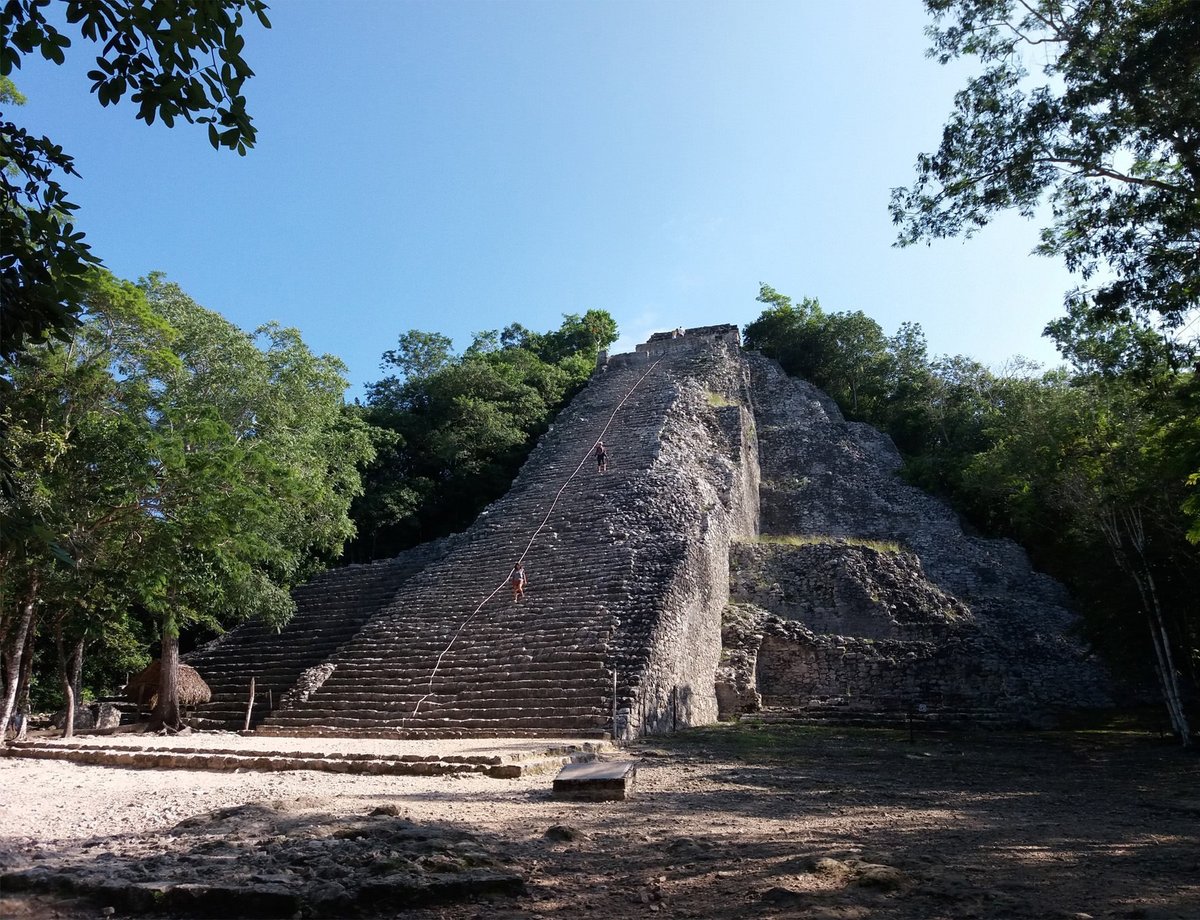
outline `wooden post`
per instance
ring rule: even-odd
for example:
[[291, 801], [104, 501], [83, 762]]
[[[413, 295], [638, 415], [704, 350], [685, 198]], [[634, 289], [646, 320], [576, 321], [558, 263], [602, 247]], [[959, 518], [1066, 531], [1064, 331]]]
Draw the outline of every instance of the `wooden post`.
[[268, 688], [268, 712], [273, 711], [273, 692], [271, 688]]
[[619, 744], [620, 739], [618, 738], [617, 727], [617, 720], [618, 704], [617, 700], [618, 684], [618, 678], [616, 669], [614, 667], [613, 676], [612, 701], [612, 726], [611, 733], [614, 744]]
[[249, 695], [243, 731], [248, 731], [250, 726], [251, 716], [254, 703], [255, 691], [255, 677], [252, 676], [249, 688]]

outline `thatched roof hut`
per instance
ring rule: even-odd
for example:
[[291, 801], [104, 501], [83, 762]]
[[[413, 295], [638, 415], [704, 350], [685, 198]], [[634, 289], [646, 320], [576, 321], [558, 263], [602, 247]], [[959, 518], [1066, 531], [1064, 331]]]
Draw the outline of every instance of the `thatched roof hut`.
[[[151, 708], [155, 708], [160, 681], [161, 661], [156, 659], [144, 670], [130, 679], [124, 689], [126, 698], [140, 705], [145, 704]], [[211, 689], [192, 666], [180, 663], [178, 667], [178, 690], [180, 707], [189, 708], [211, 701]]]

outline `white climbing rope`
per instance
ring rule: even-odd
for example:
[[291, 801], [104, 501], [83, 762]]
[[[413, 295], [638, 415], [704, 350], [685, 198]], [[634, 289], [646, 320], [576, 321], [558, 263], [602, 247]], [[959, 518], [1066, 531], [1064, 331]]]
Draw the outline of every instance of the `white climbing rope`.
[[[564, 491], [591, 457], [596, 444], [602, 441], [619, 411], [647, 377], [664, 359], [660, 358], [642, 374], [616, 406], [593, 443], [587, 450], [573, 472], [565, 480], [552, 501], [543, 519], [534, 532], [518, 560], [523, 561], [530, 551], [537, 538], [547, 525]], [[463, 631], [487, 604], [507, 585], [511, 577], [505, 577], [477, 606], [458, 628], [444, 650], [439, 655], [431, 672], [427, 685], [427, 692], [416, 703], [411, 715], [402, 719], [402, 723], [417, 716], [422, 705], [433, 693], [433, 683], [444, 659]]]

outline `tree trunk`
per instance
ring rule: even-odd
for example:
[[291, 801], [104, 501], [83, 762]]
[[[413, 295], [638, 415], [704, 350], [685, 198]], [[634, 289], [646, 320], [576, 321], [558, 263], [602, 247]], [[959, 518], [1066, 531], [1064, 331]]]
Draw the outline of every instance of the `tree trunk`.
[[160, 679], [157, 702], [150, 719], [149, 730], [156, 731], [165, 728], [176, 730], [183, 726], [178, 703], [178, 671], [179, 659], [178, 632], [175, 628], [173, 617], [168, 616], [164, 622], [160, 663]]
[[60, 682], [63, 692], [64, 707], [64, 724], [62, 738], [67, 739], [73, 737], [75, 709], [75, 695], [70, 679], [71, 675], [63, 640], [63, 620], [66, 615], [60, 613], [54, 622], [53, 629], [58, 661]]
[[31, 626], [27, 642], [18, 685], [17, 700], [17, 711], [22, 717], [21, 726], [16, 739], [22, 741], [26, 739], [31, 711], [31, 701], [30, 697], [32, 682], [32, 675], [34, 659], [34, 647], [36, 638], [37, 618], [35, 614], [34, 622]]
[[64, 726], [61, 738], [68, 739], [73, 737], [75, 716], [75, 697], [74, 690], [69, 680], [63, 680], [64, 699], [66, 707]]
[[[1101, 525], [1119, 568], [1129, 575], [1136, 587], [1149, 622], [1156, 662], [1156, 671], [1172, 728], [1185, 748], [1191, 744], [1190, 730], [1182, 703], [1177, 672], [1174, 665], [1169, 635], [1166, 629], [1151, 565], [1145, 555], [1145, 535], [1140, 512], [1128, 509], [1120, 513], [1111, 512], [1101, 518]], [[1126, 541], [1137, 555], [1132, 559], [1124, 548]]]
[[73, 647], [70, 662], [70, 680], [76, 702], [83, 700], [83, 688], [82, 684], [84, 657], [86, 642], [86, 638], [81, 636]]
[[38, 590], [38, 580], [36, 574], [32, 578], [29, 592], [20, 612], [18, 622], [10, 637], [10, 649], [4, 655], [6, 690], [0, 722], [0, 739], [6, 737], [10, 720], [14, 711], [27, 642], [34, 616]]
[[1151, 627], [1152, 637], [1161, 650], [1156, 649], [1163, 671], [1163, 684], [1168, 711], [1176, 732], [1180, 736], [1183, 747], [1190, 747], [1190, 729], [1182, 702], [1177, 675], [1170, 646], [1170, 639], [1162, 620], [1161, 613], [1157, 603], [1157, 597], [1152, 580], [1150, 586], [1154, 601], [1154, 606], [1151, 612]]

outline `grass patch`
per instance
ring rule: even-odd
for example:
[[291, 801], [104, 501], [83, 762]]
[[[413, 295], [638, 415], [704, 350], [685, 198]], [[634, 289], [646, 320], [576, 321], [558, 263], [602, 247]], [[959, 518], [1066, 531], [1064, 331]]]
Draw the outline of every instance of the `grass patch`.
[[807, 760], [818, 759], [835, 751], [840, 758], [876, 758], [908, 737], [899, 730], [818, 725], [763, 723], [748, 718], [740, 722], [729, 722], [685, 729], [674, 734], [644, 738], [640, 742], [678, 755], [727, 759], [749, 764], [794, 766]]
[[740, 405], [735, 401], [730, 399], [721, 394], [708, 390], [706, 394], [707, 401], [710, 406], [716, 408], [735, 406]]
[[772, 544], [792, 546], [831, 545], [861, 546], [887, 553], [900, 553], [903, 547], [896, 541], [883, 541], [863, 538], [814, 534], [791, 534], [789, 535], [759, 535], [755, 542], [766, 544]]

